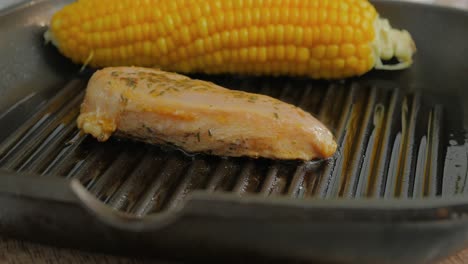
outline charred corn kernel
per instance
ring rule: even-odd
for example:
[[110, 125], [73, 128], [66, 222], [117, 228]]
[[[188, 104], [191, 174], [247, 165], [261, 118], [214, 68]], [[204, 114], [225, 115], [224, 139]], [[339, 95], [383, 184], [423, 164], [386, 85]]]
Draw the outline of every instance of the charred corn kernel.
[[[382, 69], [401, 69], [411, 66], [415, 46], [408, 32], [393, 29], [387, 20], [380, 18], [372, 5], [366, 0], [139, 0], [81, 0], [68, 5], [54, 15], [50, 24], [50, 29], [45, 34], [46, 39], [53, 42], [63, 54], [75, 62], [100, 67], [115, 65], [155, 66], [162, 69], [185, 72], [271, 74], [276, 75], [305, 75], [315, 78], [342, 78], [363, 74], [373, 68]], [[400, 61], [396, 65], [386, 65], [381, 62], [395, 57]]]

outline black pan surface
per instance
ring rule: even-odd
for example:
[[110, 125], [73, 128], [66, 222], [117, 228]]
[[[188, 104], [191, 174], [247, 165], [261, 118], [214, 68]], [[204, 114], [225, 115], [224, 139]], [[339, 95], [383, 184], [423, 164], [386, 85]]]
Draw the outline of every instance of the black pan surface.
[[374, 1], [380, 14], [390, 19], [393, 25], [410, 30], [418, 46], [414, 65], [409, 70], [394, 72], [374, 72], [346, 81], [314, 81], [304, 78], [194, 75], [231, 88], [268, 94], [297, 105], [316, 115], [333, 130], [340, 143], [339, 151], [333, 159], [321, 162], [303, 163], [243, 159], [228, 159], [203, 155], [188, 156], [180, 151], [118, 139], [102, 144], [76, 131], [75, 120], [86, 83], [92, 70], [82, 72], [50, 46], [43, 43], [42, 36], [53, 13], [69, 1], [45, 0], [32, 2], [0, 13], [0, 203], [0, 232], [5, 235], [56, 245], [116, 254], [165, 257], [173, 259], [228, 260], [234, 261], [259, 260], [309, 261], [355, 263], [425, 263], [448, 255], [466, 246], [468, 241], [467, 201], [468, 149], [467, 140], [468, 116], [468, 13], [460, 10], [396, 1]]

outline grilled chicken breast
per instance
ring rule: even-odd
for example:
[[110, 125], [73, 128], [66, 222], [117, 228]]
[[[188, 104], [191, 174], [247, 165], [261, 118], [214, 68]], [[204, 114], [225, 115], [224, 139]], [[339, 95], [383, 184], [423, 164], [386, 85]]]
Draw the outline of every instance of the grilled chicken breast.
[[267, 96], [226, 89], [209, 82], [191, 79], [181, 75], [153, 69], [130, 67], [111, 67], [96, 72], [89, 81], [85, 97], [78, 120], [78, 127], [83, 131], [92, 135], [100, 141], [105, 141], [114, 133], [152, 143], [161, 143], [174, 145], [190, 152], [205, 152], [226, 156], [243, 156], [288, 159], [310, 160], [316, 158], [328, 158], [334, 154], [336, 146], [332, 133], [321, 123], [308, 113], [296, 107]]

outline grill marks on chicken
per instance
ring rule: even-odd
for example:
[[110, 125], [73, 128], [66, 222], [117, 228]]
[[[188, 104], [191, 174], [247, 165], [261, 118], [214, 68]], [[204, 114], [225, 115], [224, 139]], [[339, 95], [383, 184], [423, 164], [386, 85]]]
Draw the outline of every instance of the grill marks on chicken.
[[283, 159], [293, 159], [310, 160], [316, 158], [327, 158], [333, 155], [336, 149], [336, 144], [330, 131], [321, 123], [308, 113], [296, 107], [267, 96], [226, 89], [209, 82], [194, 80], [182, 75], [151, 69], [132, 67], [115, 67], [97, 71], [90, 79], [78, 121], [78, 126], [83, 132], [91, 134], [100, 141], [106, 141], [113, 133], [151, 143], [175, 145], [189, 152], [204, 152], [226, 156], [244, 156]]

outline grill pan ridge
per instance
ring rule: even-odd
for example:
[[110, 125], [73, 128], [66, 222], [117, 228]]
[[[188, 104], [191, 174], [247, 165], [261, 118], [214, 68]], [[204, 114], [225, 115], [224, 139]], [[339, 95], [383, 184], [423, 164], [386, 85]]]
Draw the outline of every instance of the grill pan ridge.
[[[62, 58], [54, 48], [37, 44], [51, 14], [66, 2], [49, 0], [26, 5], [5, 13], [0, 18], [0, 30], [22, 41], [34, 41], [34, 47], [19, 48], [16, 52], [24, 53], [24, 60], [35, 54], [37, 62], [20, 64], [7, 67], [0, 62], [0, 71], [8, 74], [22, 68], [44, 78], [13, 77], [0, 82], [0, 89], [10, 100], [0, 99], [0, 124], [4, 130], [0, 134], [0, 203], [6, 206], [0, 220], [0, 230], [6, 234], [59, 245], [64, 241], [70, 246], [119, 253], [124, 248], [133, 253], [170, 255], [174, 248], [191, 249], [180, 256], [200, 256], [199, 247], [208, 255], [230, 255], [232, 250], [242, 256], [371, 263], [377, 260], [381, 263], [392, 262], [385, 257], [394, 256], [394, 260], [416, 263], [432, 260], [462, 247], [468, 233], [468, 224], [464, 217], [468, 208], [458, 196], [466, 192], [467, 158], [467, 110], [464, 102], [468, 96], [468, 63], [450, 55], [439, 67], [447, 70], [441, 78], [429, 77], [431, 58], [426, 58], [428, 49], [423, 46], [418, 53], [415, 66], [408, 71], [396, 73], [373, 72], [363, 77], [342, 81], [314, 81], [304, 78], [193, 75], [225, 87], [268, 95], [298, 106], [314, 115], [332, 130], [338, 143], [338, 150], [334, 157], [329, 160], [308, 162], [219, 157], [201, 154], [190, 154], [169, 147], [155, 146], [124, 139], [112, 138], [107, 142], [100, 143], [76, 129], [76, 120], [91, 71], [78, 72], [78, 68]], [[411, 11], [400, 11], [404, 6], [414, 11], [414, 15], [437, 21], [439, 16], [454, 15], [446, 23], [454, 26], [449, 34], [455, 40], [468, 24], [468, 14], [460, 11], [399, 2], [376, 1], [377, 8], [394, 21], [410, 27], [410, 32], [421, 32], [422, 36], [415, 35], [418, 44], [428, 36], [419, 23], [403, 18]], [[79, 199], [70, 188], [69, 181], [79, 182], [86, 190], [91, 202]], [[32, 14], [36, 15], [33, 25], [10, 30], [13, 19], [26, 21]], [[24, 226], [45, 226], [31, 232], [19, 231], [15, 219]], [[468, 44], [466, 36], [451, 48], [468, 54], [462, 43]], [[273, 245], [268, 238], [284, 238], [289, 244]], [[0, 46], [0, 56], [7, 53], [9, 42]], [[64, 229], [74, 230], [72, 239], [61, 233]], [[45, 211], [54, 203], [57, 212], [51, 215]], [[206, 252], [214, 244], [221, 248], [215, 252]], [[404, 250], [408, 245], [414, 245], [412, 255]], [[341, 256], [332, 253], [338, 247], [344, 249]], [[369, 245], [374, 251], [361, 254]], [[161, 236], [171, 238], [163, 242], [156, 239]], [[322, 245], [323, 239], [329, 239], [331, 245]], [[265, 235], [258, 239], [248, 233]], [[356, 242], [358, 231], [364, 237]], [[389, 241], [376, 243], [385, 236]], [[441, 84], [447, 85], [447, 91], [441, 90]], [[203, 212], [213, 218], [199, 216]], [[83, 222], [90, 228], [83, 231]], [[93, 242], [90, 236], [100, 236]], [[158, 221], [165, 227], [155, 226]]]

